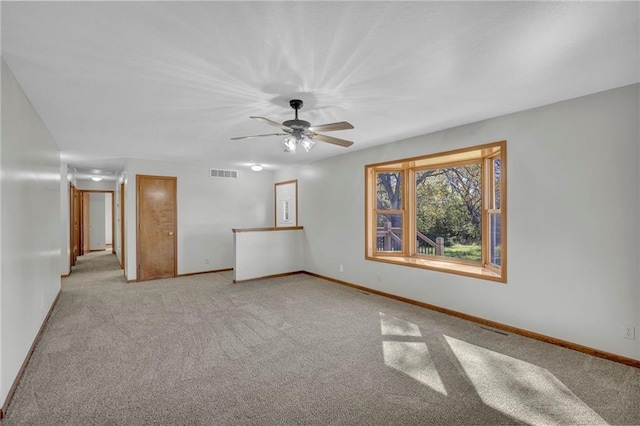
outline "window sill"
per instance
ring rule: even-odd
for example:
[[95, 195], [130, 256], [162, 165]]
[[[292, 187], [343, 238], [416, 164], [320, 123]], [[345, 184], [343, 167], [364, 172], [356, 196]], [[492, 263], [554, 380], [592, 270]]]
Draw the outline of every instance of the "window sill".
[[471, 265], [445, 261], [414, 257], [394, 256], [384, 255], [386, 256], [366, 256], [367, 260], [382, 262], [432, 270], [488, 280], [504, 283], [506, 283], [506, 277], [487, 268], [480, 266]]

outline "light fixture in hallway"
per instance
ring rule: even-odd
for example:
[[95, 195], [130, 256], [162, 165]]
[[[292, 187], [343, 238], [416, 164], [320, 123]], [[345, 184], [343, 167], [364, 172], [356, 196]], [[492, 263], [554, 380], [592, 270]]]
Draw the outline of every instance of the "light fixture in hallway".
[[252, 171], [258, 172], [264, 169], [263, 165], [256, 163], [257, 164], [252, 164], [250, 167]]
[[99, 182], [103, 180], [103, 177], [99, 176], [92, 176], [91, 179], [92, 181]]

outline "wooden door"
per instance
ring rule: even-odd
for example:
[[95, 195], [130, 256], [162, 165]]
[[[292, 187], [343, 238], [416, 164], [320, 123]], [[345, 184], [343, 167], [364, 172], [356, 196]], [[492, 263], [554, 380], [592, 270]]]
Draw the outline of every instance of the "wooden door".
[[120, 268], [123, 269], [125, 268], [125, 230], [124, 226], [125, 220], [125, 194], [124, 190], [125, 186], [123, 182], [120, 185]]
[[82, 209], [81, 206], [81, 194], [79, 190], [74, 186], [73, 193], [74, 191], [74, 252], [75, 250], [74, 259], [74, 265], [77, 260], [77, 257], [81, 255], [81, 216]]
[[80, 233], [79, 227], [80, 225], [78, 218], [80, 214], [78, 210], [79, 205], [78, 202], [78, 191], [71, 182], [69, 185], [69, 232], [70, 230], [69, 240], [71, 255], [69, 258], [69, 271], [71, 271], [71, 267], [75, 265], [78, 258], [78, 237]]
[[82, 204], [81, 209], [82, 209], [81, 220], [81, 248], [80, 255], [86, 254], [90, 252], [90, 206], [90, 194], [84, 191], [80, 191], [82, 200]]
[[73, 238], [74, 256], [74, 264], [76, 263], [77, 257], [81, 255], [81, 193], [74, 185], [73, 190], [73, 218], [74, 222], [73, 229], [74, 234]]
[[176, 227], [177, 214], [176, 201], [177, 181], [176, 177], [137, 175], [137, 280], [140, 281], [163, 278], [175, 277], [177, 256], [176, 255]]
[[116, 210], [115, 191], [110, 191], [111, 195], [111, 228], [112, 250], [112, 254], [116, 254], [116, 243], [115, 245], [116, 240], [115, 235], [116, 237]]

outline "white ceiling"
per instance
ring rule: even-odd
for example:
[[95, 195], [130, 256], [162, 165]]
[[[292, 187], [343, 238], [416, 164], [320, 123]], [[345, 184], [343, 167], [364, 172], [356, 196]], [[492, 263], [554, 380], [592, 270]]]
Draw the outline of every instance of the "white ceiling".
[[[639, 2], [104, 2], [2, 2], [2, 54], [70, 164], [80, 168], [121, 169], [125, 158], [145, 158], [241, 167], [258, 161], [270, 169], [304, 163], [409, 137], [633, 83], [640, 81]], [[305, 101], [299, 117], [316, 124], [348, 120], [356, 129], [329, 133], [355, 142], [351, 149], [320, 143], [309, 153], [285, 154], [280, 147], [280, 137], [230, 141], [231, 137], [279, 131], [275, 128], [248, 118], [253, 115], [264, 116], [279, 122], [294, 118], [287, 102], [294, 97]]]

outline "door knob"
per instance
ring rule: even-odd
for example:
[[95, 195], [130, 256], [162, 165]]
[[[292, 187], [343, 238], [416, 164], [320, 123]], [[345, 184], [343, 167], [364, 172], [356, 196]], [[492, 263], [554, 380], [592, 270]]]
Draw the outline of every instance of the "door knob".
[[169, 231], [168, 234], [169, 236], [173, 236], [174, 234], [174, 232], [173, 231]]

